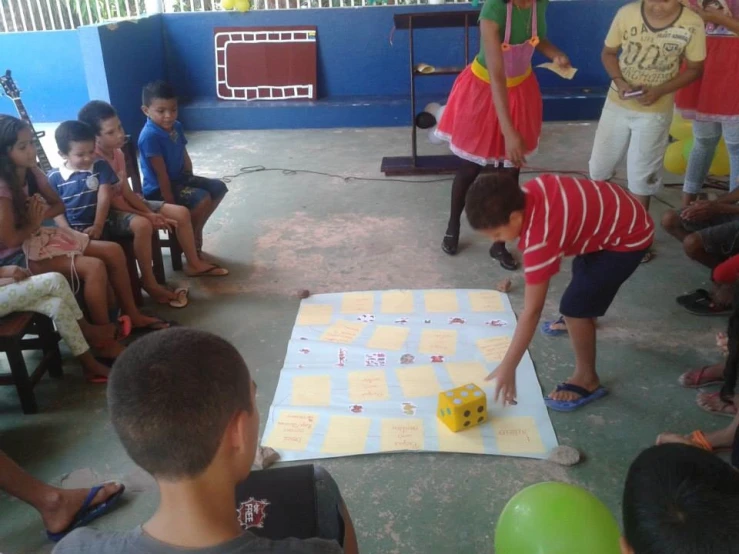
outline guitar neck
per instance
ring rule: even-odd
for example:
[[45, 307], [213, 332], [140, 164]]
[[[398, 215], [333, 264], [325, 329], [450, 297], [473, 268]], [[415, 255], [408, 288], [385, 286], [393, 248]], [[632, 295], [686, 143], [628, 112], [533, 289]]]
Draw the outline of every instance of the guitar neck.
[[15, 98], [13, 101], [17, 111], [22, 120], [26, 122], [30, 129], [33, 141], [37, 151], [37, 155], [39, 166], [45, 174], [51, 171], [52, 167], [47, 157], [29, 116], [20, 98]]

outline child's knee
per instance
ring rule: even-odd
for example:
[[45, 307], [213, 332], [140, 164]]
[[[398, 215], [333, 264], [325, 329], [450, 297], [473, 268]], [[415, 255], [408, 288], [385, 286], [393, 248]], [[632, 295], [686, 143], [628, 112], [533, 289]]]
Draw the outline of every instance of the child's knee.
[[190, 222], [191, 218], [190, 211], [187, 207], [179, 205], [170, 205], [168, 204], [166, 208], [166, 213], [161, 214], [172, 219], [176, 221], [180, 224], [186, 224]]
[[104, 261], [99, 258], [87, 256], [76, 258], [75, 267], [80, 276], [86, 280], [102, 279], [106, 279], [106, 267]]
[[663, 215], [661, 220], [661, 224], [664, 229], [668, 231], [680, 227], [681, 221], [680, 217], [677, 211], [673, 210], [667, 210]]
[[153, 226], [150, 220], [144, 217], [140, 216], [136, 216], [131, 220], [130, 227], [132, 232], [136, 235], [142, 235], [140, 234], [151, 236], [153, 233]]
[[704, 253], [704, 247], [703, 242], [701, 236], [697, 233], [692, 233], [686, 237], [683, 241], [683, 247], [685, 252], [688, 257], [693, 258], [697, 257]]

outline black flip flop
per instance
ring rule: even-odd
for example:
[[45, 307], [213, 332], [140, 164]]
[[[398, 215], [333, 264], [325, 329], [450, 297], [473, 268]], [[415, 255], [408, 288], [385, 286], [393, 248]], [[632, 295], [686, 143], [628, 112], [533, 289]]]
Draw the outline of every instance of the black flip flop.
[[710, 294], [707, 290], [700, 288], [691, 292], [677, 297], [676, 300], [677, 303], [682, 306], [686, 306], [702, 298], [709, 298]]
[[708, 297], [704, 298], [700, 298], [684, 306], [687, 311], [692, 314], [702, 316], [715, 316], [730, 315], [733, 311], [731, 306], [721, 305], [715, 303]]

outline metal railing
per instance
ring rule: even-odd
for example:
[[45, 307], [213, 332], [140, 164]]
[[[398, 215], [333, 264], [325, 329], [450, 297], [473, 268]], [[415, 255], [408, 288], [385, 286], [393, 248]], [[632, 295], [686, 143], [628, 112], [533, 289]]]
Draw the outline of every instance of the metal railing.
[[[130, 18], [160, 11], [168, 13], [222, 11], [219, 0], [0, 0], [0, 31], [5, 33], [18, 32], [74, 29], [80, 26]], [[251, 10], [281, 10], [327, 8], [349, 8], [381, 6], [434, 4], [439, 0], [251, 0]], [[446, 3], [466, 3], [470, 0], [446, 0]]]

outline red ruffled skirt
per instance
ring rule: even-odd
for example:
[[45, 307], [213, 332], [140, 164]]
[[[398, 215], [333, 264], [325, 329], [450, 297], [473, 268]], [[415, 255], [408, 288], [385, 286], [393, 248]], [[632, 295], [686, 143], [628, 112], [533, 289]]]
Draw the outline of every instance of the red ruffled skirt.
[[[436, 136], [448, 142], [453, 153], [459, 157], [483, 166], [506, 159], [505, 143], [493, 101], [490, 84], [476, 75], [469, 65], [457, 79], [450, 94], [449, 99], [436, 131]], [[543, 102], [538, 82], [533, 71], [519, 83], [508, 88], [509, 108], [514, 126], [523, 137], [529, 154], [537, 149], [541, 133], [543, 116]]]
[[706, 121], [739, 121], [739, 37], [708, 36], [707, 41], [707, 56], [702, 77], [676, 94], [676, 105], [678, 109], [685, 118]]

